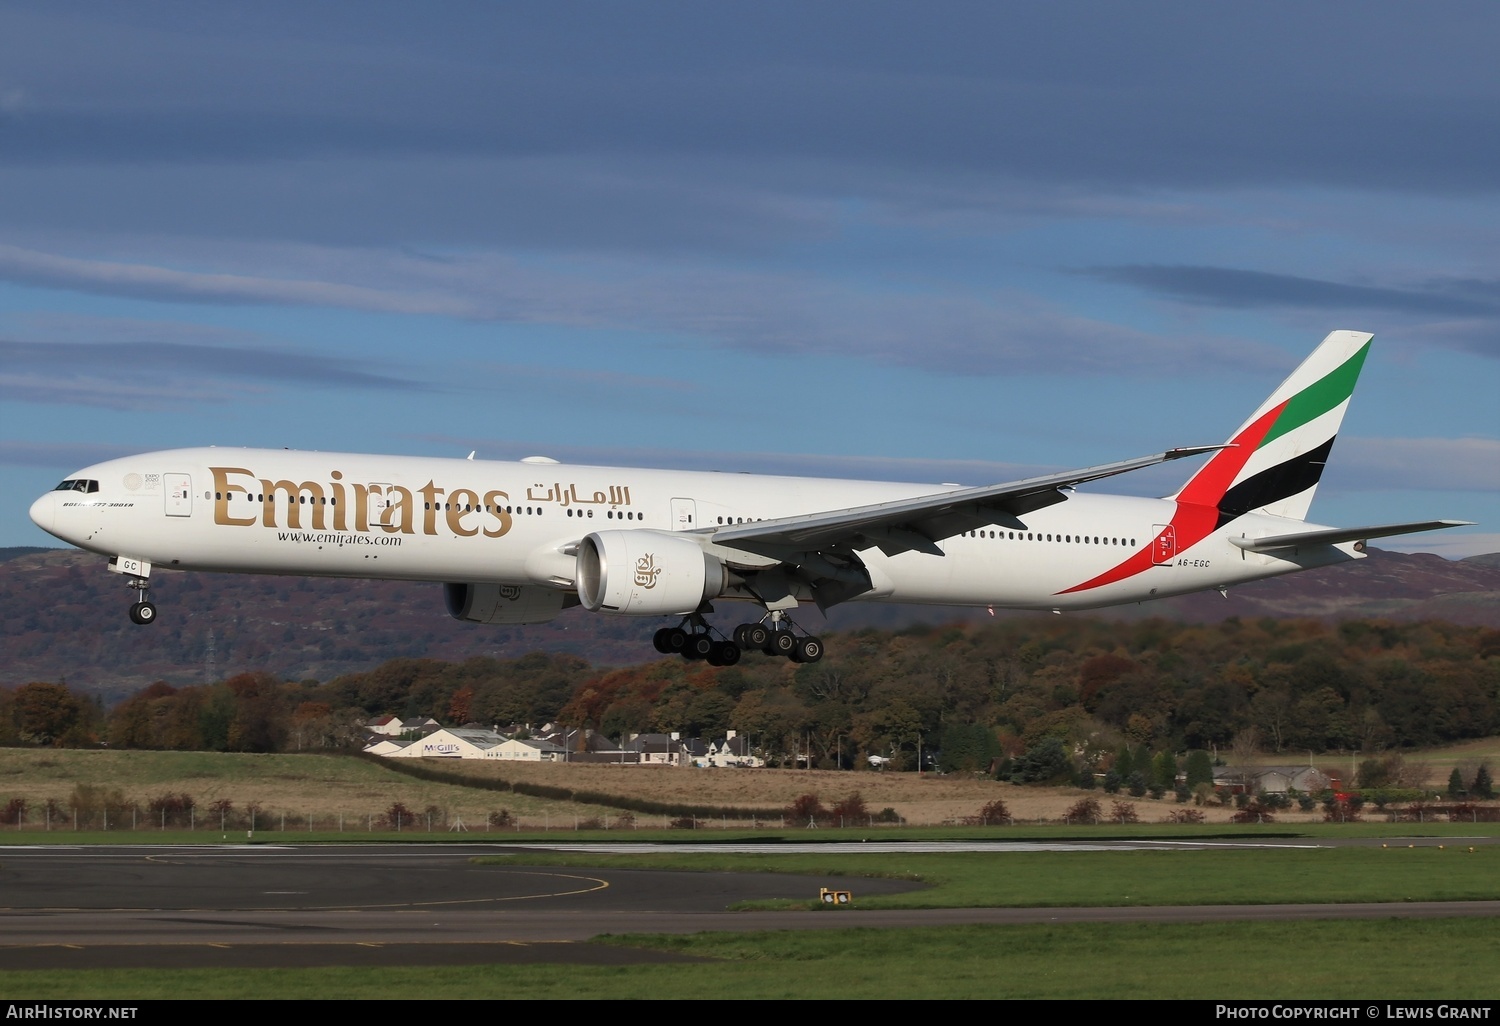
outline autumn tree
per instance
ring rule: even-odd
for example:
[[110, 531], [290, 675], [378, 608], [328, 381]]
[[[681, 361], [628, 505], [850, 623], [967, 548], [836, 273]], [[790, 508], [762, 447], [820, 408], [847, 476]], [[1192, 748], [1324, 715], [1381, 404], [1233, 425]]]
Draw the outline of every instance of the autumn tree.
[[57, 744], [70, 734], [79, 724], [83, 714], [83, 705], [65, 685], [41, 682], [32, 682], [17, 689], [14, 698], [15, 713], [22, 740], [45, 745]]

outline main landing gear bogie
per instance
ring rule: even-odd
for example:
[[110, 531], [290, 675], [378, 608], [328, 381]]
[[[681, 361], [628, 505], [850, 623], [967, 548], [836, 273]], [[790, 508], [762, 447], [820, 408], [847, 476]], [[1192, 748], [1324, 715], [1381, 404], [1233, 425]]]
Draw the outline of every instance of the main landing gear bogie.
[[769, 627], [763, 623], [749, 623], [738, 625], [728, 639], [714, 637], [715, 631], [701, 616], [692, 616], [676, 627], [663, 627], [654, 633], [653, 646], [663, 654], [678, 654], [689, 660], [702, 660], [713, 666], [732, 666], [739, 662], [744, 652], [761, 651], [767, 655], [785, 657], [799, 663], [814, 663], [822, 658], [824, 649], [821, 640], [811, 635], [800, 636], [794, 633], [789, 621], [778, 619]]
[[734, 630], [735, 641], [744, 649], [757, 649], [768, 655], [785, 657], [797, 663], [815, 663], [823, 657], [824, 649], [821, 640], [815, 636], [795, 634], [795, 625], [779, 611], [772, 611], [770, 626], [763, 622], [742, 624]]

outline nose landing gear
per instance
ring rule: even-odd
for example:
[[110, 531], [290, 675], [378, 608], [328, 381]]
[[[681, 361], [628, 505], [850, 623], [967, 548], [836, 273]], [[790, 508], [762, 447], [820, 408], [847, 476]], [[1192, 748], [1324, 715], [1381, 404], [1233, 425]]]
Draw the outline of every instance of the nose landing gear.
[[127, 586], [138, 593], [137, 601], [132, 604], [129, 609], [129, 618], [135, 625], [147, 625], [155, 622], [157, 615], [157, 608], [149, 599], [150, 580], [143, 578], [133, 578], [127, 582]]

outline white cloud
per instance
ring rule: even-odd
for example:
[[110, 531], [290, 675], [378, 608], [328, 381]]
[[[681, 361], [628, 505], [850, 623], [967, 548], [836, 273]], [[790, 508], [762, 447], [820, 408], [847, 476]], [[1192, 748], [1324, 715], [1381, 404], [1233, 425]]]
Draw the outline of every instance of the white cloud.
[[1284, 368], [1285, 355], [1271, 347], [1227, 336], [1153, 333], [1071, 313], [1021, 291], [918, 288], [889, 283], [863, 288], [801, 272], [771, 272], [599, 256], [563, 261], [524, 260], [492, 252], [433, 257], [386, 251], [297, 246], [243, 247], [219, 259], [277, 266], [284, 276], [246, 270], [195, 272], [149, 263], [67, 257], [0, 244], [0, 278], [59, 288], [189, 302], [307, 305], [616, 331], [664, 333], [695, 343], [762, 353], [827, 355], [960, 375], [1043, 374], [1149, 374], [1165, 364], [1184, 374], [1203, 368], [1264, 371]]
[[1335, 444], [1327, 479], [1341, 489], [1358, 490], [1417, 489], [1435, 491], [1500, 492], [1500, 439], [1482, 438], [1366, 438], [1341, 436]]
[[184, 271], [153, 265], [71, 258], [0, 243], [0, 277], [28, 284], [112, 295], [206, 303], [270, 304], [329, 306], [387, 312], [471, 316], [476, 312], [444, 297], [382, 290], [334, 282]]

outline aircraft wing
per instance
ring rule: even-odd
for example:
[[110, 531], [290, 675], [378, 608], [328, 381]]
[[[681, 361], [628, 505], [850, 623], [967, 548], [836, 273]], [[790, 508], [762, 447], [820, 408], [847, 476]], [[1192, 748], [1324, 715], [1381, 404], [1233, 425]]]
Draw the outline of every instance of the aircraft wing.
[[1012, 482], [946, 491], [864, 506], [723, 527], [712, 532], [713, 543], [799, 563], [798, 554], [832, 551], [850, 553], [854, 550], [877, 547], [888, 556], [911, 550], [941, 554], [936, 542], [982, 526], [1003, 525], [1013, 529], [1024, 528], [1019, 516], [1067, 500], [1062, 489], [1169, 461], [1219, 450], [1227, 446], [1217, 445], [1173, 449], [1150, 456]]
[[1232, 544], [1249, 551], [1264, 552], [1310, 545], [1335, 544], [1353, 541], [1358, 541], [1461, 526], [1472, 526], [1472, 522], [1453, 520], [1438, 520], [1342, 529], [1324, 529], [1256, 538], [1228, 538]]

